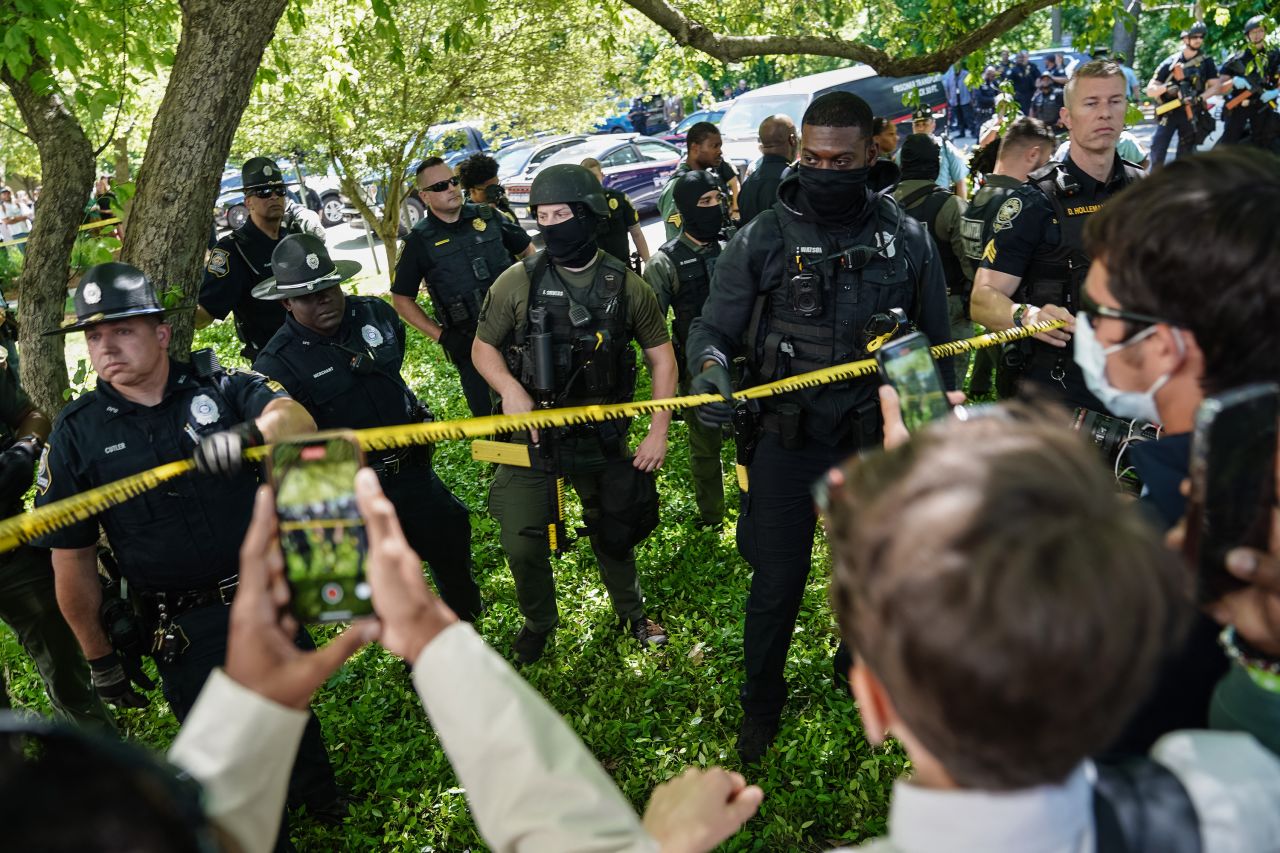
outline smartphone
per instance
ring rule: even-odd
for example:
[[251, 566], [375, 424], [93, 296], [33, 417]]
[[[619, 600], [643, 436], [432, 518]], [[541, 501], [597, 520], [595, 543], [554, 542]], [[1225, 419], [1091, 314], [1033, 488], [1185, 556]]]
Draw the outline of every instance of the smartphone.
[[1271, 514], [1275, 499], [1277, 420], [1280, 416], [1280, 384], [1256, 383], [1206, 398], [1196, 413], [1191, 454], [1191, 496], [1188, 506], [1184, 550], [1194, 569], [1197, 601], [1213, 602], [1246, 584], [1225, 570], [1225, 555], [1236, 546], [1268, 550]]
[[914, 432], [930, 422], [944, 417], [951, 411], [940, 371], [929, 349], [930, 344], [926, 336], [917, 331], [882, 345], [875, 354], [881, 373], [898, 393], [904, 424], [909, 432]]
[[363, 461], [363, 453], [352, 431], [329, 431], [275, 444], [269, 458], [269, 479], [274, 491], [287, 579], [291, 588], [292, 607], [299, 621], [310, 623], [344, 622], [372, 613], [371, 590], [364, 573], [368, 548], [366, 528], [357, 508], [353, 480]]

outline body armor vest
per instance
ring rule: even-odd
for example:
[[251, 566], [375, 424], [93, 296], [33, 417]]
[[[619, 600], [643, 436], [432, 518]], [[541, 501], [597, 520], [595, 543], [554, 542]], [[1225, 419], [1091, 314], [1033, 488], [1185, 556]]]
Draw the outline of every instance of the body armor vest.
[[[902, 199], [901, 204], [905, 212], [924, 225], [937, 250], [947, 285], [948, 295], [966, 295], [970, 288], [970, 283], [965, 276], [959, 260], [949, 241], [942, 240], [937, 236], [936, 223], [943, 206], [954, 194], [949, 190], [933, 185], [911, 193]], [[913, 207], [908, 206], [923, 195], [925, 199]]]
[[979, 190], [963, 215], [961, 221], [961, 235], [966, 256], [976, 264], [981, 261], [986, 246], [994, 236], [994, 219], [1001, 206], [1015, 188], [1007, 188], [988, 185]]
[[677, 238], [665, 244], [658, 249], [669, 257], [676, 268], [678, 285], [672, 298], [672, 308], [674, 315], [674, 335], [680, 346], [684, 349], [691, 323], [701, 312], [709, 293], [709, 286], [715, 260], [719, 253], [719, 247], [716, 243], [709, 256], [701, 255]]
[[[538, 306], [547, 309], [545, 330], [552, 335], [556, 405], [574, 406], [631, 401], [634, 395], [636, 376], [636, 356], [628, 326], [628, 304], [626, 292], [627, 268], [621, 261], [606, 253], [600, 253], [592, 285], [586, 292], [574, 292], [550, 264], [544, 251], [522, 261], [530, 282], [527, 304], [529, 314]], [[521, 353], [520, 382], [536, 400], [538, 392], [532, 381], [536, 374], [532, 349], [526, 342], [534, 331], [528, 313], [523, 329], [517, 331], [515, 343]]]
[[500, 273], [511, 265], [511, 257], [503, 243], [500, 215], [487, 205], [464, 203], [457, 229], [444, 229], [432, 216], [426, 216], [415, 225], [412, 234], [422, 241], [431, 267], [426, 277], [427, 289], [432, 301], [437, 321], [444, 327], [473, 332], [478, 321], [479, 311], [490, 286]]

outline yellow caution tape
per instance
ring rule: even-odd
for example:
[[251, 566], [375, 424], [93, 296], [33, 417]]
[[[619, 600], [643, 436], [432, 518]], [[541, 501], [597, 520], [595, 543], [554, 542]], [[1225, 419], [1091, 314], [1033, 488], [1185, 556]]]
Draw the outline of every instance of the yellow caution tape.
[[[87, 223], [80, 226], [78, 230], [88, 230], [110, 226], [121, 222], [122, 220], [118, 217], [105, 220]], [[29, 235], [12, 241], [0, 242], [0, 248], [22, 244], [29, 240]]]
[[[503, 415], [365, 429], [354, 433], [364, 450], [387, 450], [443, 441], [487, 437], [500, 433], [564, 427], [688, 408], [724, 401], [724, 397], [714, 393], [624, 403], [535, 410], [527, 413]], [[34, 509], [0, 522], [0, 554], [34, 539], [91, 517], [196, 468], [192, 459], [172, 462]], [[735, 400], [760, 399], [824, 385], [870, 376], [878, 371], [875, 359], [866, 359], [822, 369], [735, 392]], [[937, 359], [1030, 337], [1065, 325], [1061, 320], [1001, 331], [930, 347], [932, 355]], [[270, 451], [269, 446], [246, 449], [244, 457], [251, 461], [262, 460]]]

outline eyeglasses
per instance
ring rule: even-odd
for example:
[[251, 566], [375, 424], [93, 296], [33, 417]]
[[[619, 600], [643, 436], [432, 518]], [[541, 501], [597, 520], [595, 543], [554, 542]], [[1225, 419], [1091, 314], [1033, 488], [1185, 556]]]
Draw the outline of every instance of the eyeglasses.
[[286, 193], [285, 187], [280, 186], [276, 187], [262, 187], [251, 190], [250, 195], [261, 199], [265, 199], [273, 197], [284, 197]]
[[440, 181], [424, 187], [419, 187], [419, 192], [442, 192], [452, 186], [457, 187], [460, 182], [459, 177], [455, 176], [445, 180]]
[[1080, 297], [1080, 311], [1085, 314], [1091, 325], [1096, 328], [1096, 318], [1104, 317], [1147, 326], [1158, 324], [1175, 325], [1164, 319], [1152, 315], [1129, 311], [1099, 304], [1088, 295], [1087, 291], [1081, 290]]

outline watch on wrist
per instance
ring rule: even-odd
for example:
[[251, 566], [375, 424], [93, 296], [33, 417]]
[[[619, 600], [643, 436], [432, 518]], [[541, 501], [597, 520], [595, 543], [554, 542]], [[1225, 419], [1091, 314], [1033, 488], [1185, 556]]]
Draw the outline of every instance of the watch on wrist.
[[1016, 306], [1016, 307], [1013, 313], [1013, 323], [1016, 328], [1024, 328], [1024, 318], [1030, 306], [1024, 303]]
[[1280, 694], [1280, 659], [1254, 647], [1238, 634], [1233, 626], [1228, 626], [1219, 634], [1219, 644], [1232, 661], [1242, 666], [1253, 682], [1262, 689], [1268, 692]]

